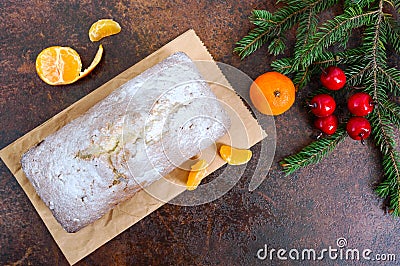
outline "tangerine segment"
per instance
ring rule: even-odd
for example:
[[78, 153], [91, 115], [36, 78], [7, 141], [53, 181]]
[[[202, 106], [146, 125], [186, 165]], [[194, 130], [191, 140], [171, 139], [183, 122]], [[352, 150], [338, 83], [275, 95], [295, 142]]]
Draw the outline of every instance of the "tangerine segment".
[[250, 87], [250, 98], [253, 104], [261, 113], [269, 115], [279, 115], [285, 112], [290, 109], [293, 104], [295, 100], [295, 87], [293, 83], [289, 78], [282, 74], [277, 72], [268, 72], [263, 74], [256, 78]]
[[202, 180], [206, 175], [207, 171], [206, 170], [206, 166], [207, 168], [208, 164], [204, 159], [198, 161], [198, 162], [191, 166], [191, 170], [188, 177], [187, 184], [187, 190], [192, 190], [196, 189]]
[[69, 47], [53, 46], [45, 49], [37, 56], [36, 63], [36, 70], [40, 78], [45, 82], [51, 85], [69, 84], [75, 81], [79, 75], [81, 71], [82, 65], [80, 57], [78, 53], [73, 49]]
[[111, 19], [102, 19], [92, 24], [92, 25], [89, 30], [89, 38], [92, 42], [101, 40], [102, 38], [119, 33], [121, 30], [121, 28], [119, 24]]
[[224, 160], [229, 164], [232, 165], [239, 165], [247, 163], [251, 158], [252, 154], [251, 150], [234, 148], [230, 146], [226, 145], [222, 145], [219, 151], [222, 158]]

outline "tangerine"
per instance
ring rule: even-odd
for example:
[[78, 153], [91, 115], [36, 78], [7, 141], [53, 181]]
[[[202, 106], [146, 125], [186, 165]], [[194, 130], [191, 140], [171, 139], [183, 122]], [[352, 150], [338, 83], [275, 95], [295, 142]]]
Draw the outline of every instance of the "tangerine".
[[290, 109], [293, 104], [295, 100], [295, 87], [292, 81], [286, 76], [278, 72], [266, 72], [255, 79], [250, 88], [250, 98], [253, 104], [257, 110], [264, 114], [271, 115], [279, 115], [285, 112]]
[[101, 40], [102, 38], [119, 33], [121, 29], [120, 25], [115, 21], [111, 19], [102, 19], [92, 24], [89, 30], [89, 38], [92, 42]]
[[82, 72], [82, 63], [79, 54], [73, 49], [69, 47], [53, 46], [46, 48], [40, 52], [36, 59], [36, 70], [40, 78], [49, 85], [61, 85], [70, 84], [85, 76], [91, 72], [101, 60], [103, 52], [103, 47], [100, 45], [95, 57], [90, 66]]

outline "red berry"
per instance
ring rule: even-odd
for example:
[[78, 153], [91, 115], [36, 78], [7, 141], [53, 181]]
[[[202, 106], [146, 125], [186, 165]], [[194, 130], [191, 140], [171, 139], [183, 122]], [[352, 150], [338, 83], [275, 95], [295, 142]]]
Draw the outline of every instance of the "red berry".
[[330, 90], [338, 90], [344, 87], [346, 81], [346, 77], [344, 73], [339, 67], [334, 66], [330, 66], [324, 70], [320, 77], [320, 80], [323, 86]]
[[338, 120], [336, 116], [334, 115], [329, 115], [331, 116], [323, 117], [318, 117], [314, 122], [314, 126], [318, 129], [322, 131], [324, 133], [328, 135], [331, 135], [335, 133], [337, 129], [338, 125]]
[[321, 94], [314, 96], [311, 100], [309, 105], [311, 108], [311, 112], [318, 117], [325, 117], [330, 115], [334, 112], [336, 107], [336, 103], [333, 97], [327, 94]]
[[367, 138], [368, 138], [371, 132], [371, 126], [369, 122], [366, 118], [362, 117], [351, 117], [347, 123], [346, 128], [347, 132], [352, 139], [357, 140], [361, 140], [362, 142]]
[[373, 99], [372, 98], [369, 94], [362, 92], [358, 92], [351, 96], [348, 100], [348, 108], [350, 112], [354, 115], [359, 116], [365, 116], [369, 114], [373, 111], [374, 107]]

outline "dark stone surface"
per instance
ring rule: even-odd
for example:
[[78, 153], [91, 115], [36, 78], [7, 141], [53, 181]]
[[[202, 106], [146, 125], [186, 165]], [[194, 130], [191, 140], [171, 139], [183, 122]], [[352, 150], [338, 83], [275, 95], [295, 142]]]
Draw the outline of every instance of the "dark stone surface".
[[[308, 248], [322, 249], [331, 246], [336, 249], [336, 240], [341, 237], [347, 238], [349, 248], [370, 249], [375, 253], [399, 253], [400, 220], [384, 214], [381, 201], [371, 191], [381, 174], [379, 153], [373, 145], [363, 146], [348, 139], [335, 150], [332, 155], [318, 165], [303, 169], [290, 176], [281, 175], [277, 162], [285, 156], [294, 153], [311, 141], [310, 117], [301, 105], [312, 86], [297, 94], [297, 100], [292, 109], [275, 120], [278, 134], [276, 154], [272, 168], [263, 184], [252, 193], [247, 190], [254, 163], [250, 163], [239, 183], [228, 193], [214, 202], [196, 207], [184, 207], [165, 205], [81, 261], [78, 265], [220, 265], [292, 264], [291, 262], [259, 261], [256, 257], [256, 252], [266, 244], [271, 248], [299, 249]], [[267, 54], [264, 48], [242, 61], [232, 53], [233, 46], [251, 27], [247, 19], [252, 9], [275, 9], [272, 1], [195, 0], [137, 1], [53, 1], [45, 0], [19, 1], [1, 0], [0, 5], [0, 142], [1, 149], [23, 135], [188, 29], [193, 27], [216, 60], [237, 67], [253, 78], [270, 69], [269, 64], [275, 58]], [[26, 196], [3, 162], [0, 163], [0, 264], [31, 265], [68, 265], [66, 260]], [[113, 18], [122, 24], [122, 33], [102, 41], [105, 48], [105, 55], [98, 67], [86, 78], [72, 85], [55, 87], [46, 85], [37, 77], [34, 64], [37, 54], [47, 46], [56, 45], [72, 46], [81, 55], [84, 66], [88, 66], [99, 45], [88, 40], [87, 32], [91, 24], [99, 18]], [[354, 262], [324, 260], [325, 265], [348, 265]], [[293, 44], [293, 36], [289, 35], [289, 52]], [[252, 149], [257, 157], [259, 144]], [[390, 57], [396, 65], [398, 57]]]

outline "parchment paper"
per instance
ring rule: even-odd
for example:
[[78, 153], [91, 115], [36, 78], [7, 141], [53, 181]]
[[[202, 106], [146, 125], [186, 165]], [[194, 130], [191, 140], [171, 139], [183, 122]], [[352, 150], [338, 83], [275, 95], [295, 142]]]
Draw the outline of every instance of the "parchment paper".
[[[175, 52], [180, 51], [185, 52], [193, 61], [200, 60], [213, 61], [212, 57], [204, 45], [193, 30], [189, 30], [167, 44], [155, 52], [100, 87], [80, 100], [42, 124], [0, 151], [0, 156], [17, 180], [29, 198], [53, 237], [70, 264], [74, 264], [143, 218], [184, 191], [188, 172], [181, 170], [173, 171], [166, 179], [162, 179], [150, 185], [149, 190], [155, 192], [163, 200], [157, 200], [144, 190], [140, 191], [132, 198], [120, 204], [97, 221], [75, 233], [67, 233], [55, 219], [50, 210], [39, 197], [21, 169], [20, 159], [23, 153], [46, 137], [86, 111], [92, 106], [101, 100], [118, 87], [150, 67], [156, 64]], [[235, 146], [242, 148], [248, 148], [265, 138], [265, 133], [233, 90], [227, 90], [226, 87], [230, 87], [228, 82], [216, 64], [207, 64], [206, 68], [199, 68], [205, 80], [216, 82], [210, 86], [219, 99], [231, 107], [235, 112], [232, 118], [232, 126], [228, 134], [218, 141], [229, 144], [235, 139]], [[216, 155], [214, 160], [207, 170], [209, 174], [226, 163]], [[243, 138], [243, 128], [245, 132], [246, 138]], [[219, 84], [226, 86], [223, 90]], [[207, 152], [215, 152], [215, 148]]]

